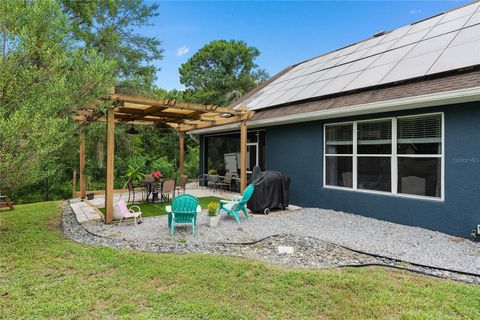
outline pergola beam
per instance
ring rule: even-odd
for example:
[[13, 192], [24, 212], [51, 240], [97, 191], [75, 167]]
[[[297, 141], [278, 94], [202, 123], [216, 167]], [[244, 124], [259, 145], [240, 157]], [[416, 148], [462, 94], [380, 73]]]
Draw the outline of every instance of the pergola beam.
[[183, 120], [194, 121], [207, 122], [211, 122], [216, 120], [212, 117], [196, 116], [198, 115], [192, 116], [189, 115], [187, 116], [175, 113], [163, 112], [155, 114], [147, 115], [133, 115], [126, 113], [121, 112], [115, 114], [115, 118], [129, 121], [142, 120], [151, 120], [160, 122], [164, 122], [170, 120], [174, 121]]
[[[113, 121], [117, 124], [134, 125], [153, 126], [157, 124], [157, 122], [151, 121], [121, 121], [117, 119], [117, 120]], [[74, 116], [73, 119], [79, 122], [81, 122], [80, 126], [88, 124], [90, 124], [85, 122], [85, 116]], [[107, 118], [103, 117], [95, 120], [95, 121], [102, 122], [107, 122]]]
[[242, 122], [240, 121], [244, 120], [248, 120], [252, 118], [253, 116], [253, 112], [244, 112], [243, 114], [226, 118], [217, 119], [213, 119], [208, 122], [205, 122], [201, 123], [201, 122], [184, 126], [183, 126], [178, 130], [184, 131], [188, 131], [198, 129], [206, 128], [223, 125]]
[[230, 108], [221, 107], [214, 105], [206, 105], [190, 103], [180, 102], [174, 100], [162, 99], [158, 99], [142, 97], [125, 95], [115, 94], [111, 94], [110, 99], [114, 101], [120, 101], [128, 103], [139, 104], [162, 107], [173, 108], [183, 110], [188, 110], [206, 112], [213, 112], [223, 114], [231, 114], [235, 115], [241, 112]]

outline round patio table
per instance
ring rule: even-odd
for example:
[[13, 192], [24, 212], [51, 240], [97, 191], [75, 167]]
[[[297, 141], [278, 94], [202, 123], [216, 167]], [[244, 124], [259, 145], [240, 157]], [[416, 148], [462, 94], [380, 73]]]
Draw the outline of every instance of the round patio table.
[[150, 195], [152, 195], [152, 201], [150, 202], [154, 203], [158, 198], [159, 188], [161, 194], [163, 184], [163, 180], [161, 179], [157, 181], [155, 180], [145, 180], [145, 179], [141, 181], [142, 187], [144, 187], [146, 191], [146, 198], [143, 200], [148, 203], [149, 201]]

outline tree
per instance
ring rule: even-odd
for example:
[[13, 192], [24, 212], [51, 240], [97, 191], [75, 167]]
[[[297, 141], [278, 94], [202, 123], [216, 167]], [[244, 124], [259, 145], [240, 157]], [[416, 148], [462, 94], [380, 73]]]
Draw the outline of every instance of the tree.
[[12, 193], [26, 185], [35, 183], [47, 176], [50, 170], [56, 170], [60, 161], [59, 153], [72, 137], [76, 129], [76, 124], [70, 119], [70, 110], [90, 104], [100, 96], [105, 95], [114, 82], [113, 63], [104, 59], [94, 51], [77, 47], [69, 36], [72, 30], [68, 19], [57, 2], [53, 0], [26, 1], [22, 0], [7, 0], [0, 7], [0, 146], [0, 191]]
[[134, 94], [132, 93], [143, 94], [145, 90], [149, 90], [155, 79], [158, 68], [151, 63], [162, 58], [161, 41], [154, 37], [143, 36], [134, 31], [149, 25], [151, 18], [158, 15], [158, 4], [145, 4], [140, 0], [91, 0], [87, 1], [69, 0], [62, 0], [64, 10], [69, 16], [72, 23], [74, 34], [77, 40], [81, 41], [86, 48], [91, 48], [115, 61], [118, 74], [119, 84], [125, 93]]
[[246, 93], [268, 78], [268, 74], [255, 63], [255, 59], [261, 54], [257, 48], [249, 46], [244, 41], [235, 41], [217, 40], [211, 42], [203, 47], [196, 53], [184, 64], [179, 68], [180, 76], [180, 82], [186, 86], [189, 99], [195, 102], [222, 105], [227, 105], [234, 99]]

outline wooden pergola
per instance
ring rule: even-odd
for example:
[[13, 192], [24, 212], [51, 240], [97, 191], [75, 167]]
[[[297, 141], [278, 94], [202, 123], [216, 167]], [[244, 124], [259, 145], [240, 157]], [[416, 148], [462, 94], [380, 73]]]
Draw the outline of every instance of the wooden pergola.
[[106, 98], [113, 103], [107, 110], [102, 112], [95, 107], [86, 107], [75, 111], [74, 119], [80, 123], [79, 130], [80, 147], [79, 174], [81, 199], [86, 197], [85, 161], [85, 126], [95, 121], [107, 122], [106, 137], [106, 160], [105, 219], [106, 223], [111, 223], [113, 219], [114, 169], [114, 129], [116, 124], [156, 126], [167, 126], [176, 130], [179, 135], [179, 167], [180, 175], [184, 175], [184, 145], [185, 133], [192, 130], [236, 123], [240, 123], [240, 185], [241, 191], [245, 190], [247, 178], [246, 170], [247, 160], [247, 121], [251, 119], [254, 113], [246, 108], [240, 108], [239, 110], [211, 105], [178, 102], [174, 100], [150, 98], [117, 94], [111, 94]]

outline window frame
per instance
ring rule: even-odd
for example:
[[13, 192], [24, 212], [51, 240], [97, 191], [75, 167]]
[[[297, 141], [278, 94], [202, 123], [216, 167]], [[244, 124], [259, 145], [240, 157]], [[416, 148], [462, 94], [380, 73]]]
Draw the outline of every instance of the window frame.
[[[433, 113], [426, 113], [392, 117], [373, 118], [364, 120], [324, 123], [323, 128], [323, 188], [330, 189], [390, 196], [404, 198], [438, 201], [445, 202], [445, 121], [444, 112], [435, 112]], [[397, 119], [421, 117], [426, 116], [431, 116], [434, 115], [441, 115], [441, 154], [397, 154], [398, 142], [398, 134]], [[441, 162], [440, 183], [441, 192], [439, 197], [426, 196], [398, 193], [398, 158], [439, 158]], [[358, 154], [358, 123], [381, 121], [390, 119], [392, 127], [392, 148], [390, 154]], [[363, 189], [358, 189], [358, 157], [390, 157], [391, 161], [391, 192]], [[326, 184], [326, 157], [338, 156], [352, 156], [352, 187], [336, 186]], [[353, 136], [353, 149], [352, 154], [326, 154], [326, 130], [328, 126], [343, 125], [346, 124], [352, 124]]]

